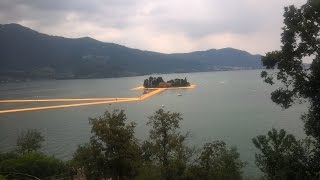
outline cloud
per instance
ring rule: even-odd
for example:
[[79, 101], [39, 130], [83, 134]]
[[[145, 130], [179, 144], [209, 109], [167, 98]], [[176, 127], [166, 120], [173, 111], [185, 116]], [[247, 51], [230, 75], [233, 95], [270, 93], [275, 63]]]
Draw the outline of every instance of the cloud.
[[102, 41], [112, 42], [136, 48], [170, 53], [173, 52], [182, 52], [200, 50], [213, 48], [232, 47], [248, 51], [255, 54], [258, 53], [263, 54], [266, 52], [280, 47], [280, 37], [282, 22], [283, 6], [291, 4], [300, 5], [306, 2], [306, 0], [271, 0], [267, 1], [247, 0], [230, 0], [226, 1], [220, 0], [110, 0], [56, 0], [52, 1], [36, 0], [0, 0], [0, 23], [19, 23], [44, 33], [69, 37], [78, 37], [89, 36]]

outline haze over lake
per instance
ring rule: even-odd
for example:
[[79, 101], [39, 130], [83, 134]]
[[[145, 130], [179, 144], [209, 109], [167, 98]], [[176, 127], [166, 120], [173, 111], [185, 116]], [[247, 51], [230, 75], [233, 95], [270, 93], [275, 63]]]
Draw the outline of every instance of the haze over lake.
[[[46, 139], [44, 151], [63, 159], [70, 159], [78, 145], [88, 142], [90, 135], [90, 128], [87, 117], [95, 117], [103, 114], [105, 110], [124, 109], [129, 120], [137, 123], [136, 132], [138, 138], [142, 140], [148, 136], [148, 127], [146, 127], [147, 118], [163, 105], [165, 109], [182, 113], [184, 118], [181, 124], [183, 131], [189, 130], [192, 136], [189, 141], [191, 145], [199, 145], [212, 140], [224, 140], [229, 145], [237, 146], [243, 160], [249, 162], [246, 171], [256, 170], [254, 163], [255, 148], [250, 140], [257, 135], [264, 134], [273, 127], [278, 128], [285, 128], [288, 132], [300, 137], [304, 137], [303, 126], [299, 116], [306, 110], [305, 105], [296, 105], [284, 111], [270, 100], [270, 94], [275, 87], [271, 87], [264, 83], [260, 77], [260, 70], [250, 70], [246, 71], [207, 72], [203, 73], [177, 74], [158, 75], [167, 80], [174, 78], [182, 78], [187, 77], [188, 81], [197, 85], [196, 89], [176, 90], [167, 90], [144, 101], [137, 101], [125, 103], [109, 104], [37, 111], [4, 114], [0, 114], [0, 151], [8, 151], [13, 149], [18, 132], [23, 129], [36, 128], [42, 132]], [[0, 84], [0, 99], [61, 98], [117, 97], [134, 97], [141, 94], [141, 91], [130, 91], [131, 88], [141, 85], [147, 76], [112, 78], [107, 79], [63, 80], [40, 81], [4, 84]], [[0, 109], [10, 109], [21, 107], [48, 105], [48, 103], [1, 104]], [[176, 96], [179, 92], [183, 96]], [[63, 103], [50, 103], [54, 105]]]

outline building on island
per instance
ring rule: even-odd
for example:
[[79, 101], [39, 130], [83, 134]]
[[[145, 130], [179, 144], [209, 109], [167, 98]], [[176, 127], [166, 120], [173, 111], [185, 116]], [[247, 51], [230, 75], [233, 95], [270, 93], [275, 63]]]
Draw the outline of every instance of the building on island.
[[158, 85], [159, 88], [167, 88], [172, 87], [172, 83], [160, 82]]

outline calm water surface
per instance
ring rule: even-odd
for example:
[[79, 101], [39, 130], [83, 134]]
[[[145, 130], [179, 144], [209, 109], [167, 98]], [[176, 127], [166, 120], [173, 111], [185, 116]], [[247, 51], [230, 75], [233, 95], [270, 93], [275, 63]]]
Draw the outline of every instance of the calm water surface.
[[[0, 114], [0, 152], [13, 150], [18, 132], [24, 129], [37, 128], [45, 135], [46, 141], [43, 151], [63, 159], [70, 159], [78, 145], [88, 142], [90, 135], [90, 127], [88, 123], [88, 117], [95, 117], [103, 114], [104, 110], [121, 109], [125, 110], [129, 120], [137, 123], [136, 136], [142, 140], [148, 136], [148, 127], [146, 127], [147, 117], [164, 104], [166, 110], [182, 112], [184, 119], [181, 124], [182, 130], [191, 132], [190, 144], [199, 146], [206, 142], [214, 140], [224, 140], [230, 145], [237, 146], [243, 160], [248, 162], [245, 172], [249, 176], [256, 176], [258, 171], [254, 163], [254, 157], [255, 149], [250, 140], [257, 135], [264, 134], [273, 127], [278, 128], [283, 128], [299, 137], [304, 137], [303, 124], [299, 118], [301, 113], [305, 111], [305, 105], [297, 105], [285, 111], [270, 101], [270, 94], [274, 88], [267, 85], [259, 78], [260, 70], [252, 70], [248, 71], [210, 72], [204, 73], [176, 74], [160, 75], [166, 79], [187, 77], [188, 81], [197, 84], [196, 89], [180, 90], [168, 90], [146, 100], [108, 105], [99, 105], [17, 113], [7, 114]], [[5, 84], [0, 84], [0, 99], [56, 98], [78, 98], [101, 97], [133, 97], [142, 93], [128, 90], [141, 84], [146, 76], [139, 77], [101, 79], [77, 80], [43, 81]], [[6, 109], [42, 105], [47, 103], [13, 104], [0, 104], [0, 109]], [[179, 92], [183, 96], [176, 96]]]

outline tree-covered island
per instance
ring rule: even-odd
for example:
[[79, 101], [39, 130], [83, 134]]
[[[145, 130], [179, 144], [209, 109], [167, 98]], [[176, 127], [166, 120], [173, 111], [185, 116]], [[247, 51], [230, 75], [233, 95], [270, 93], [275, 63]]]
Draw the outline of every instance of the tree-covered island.
[[150, 75], [150, 77], [144, 80], [143, 86], [146, 88], [160, 88], [177, 87], [185, 87], [190, 86], [190, 84], [187, 80], [187, 78], [181, 79], [175, 78], [177, 79], [172, 79], [166, 82], [164, 81], [162, 77], [151, 77]]

